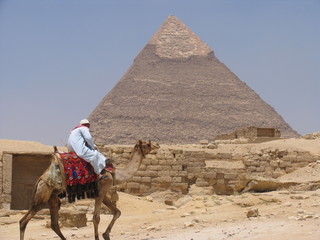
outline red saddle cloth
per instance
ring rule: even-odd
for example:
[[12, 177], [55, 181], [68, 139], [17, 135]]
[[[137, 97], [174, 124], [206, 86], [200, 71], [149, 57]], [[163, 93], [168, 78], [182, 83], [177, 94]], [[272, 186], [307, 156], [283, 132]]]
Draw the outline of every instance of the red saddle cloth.
[[[63, 163], [64, 167], [65, 174], [66, 180], [68, 199], [69, 202], [74, 202], [76, 197], [77, 199], [92, 198], [98, 196], [97, 186], [96, 181], [97, 177], [91, 164], [77, 156], [75, 152], [70, 152], [68, 153], [59, 153]], [[67, 194], [63, 193], [59, 196], [62, 198]]]
[[96, 180], [97, 176], [95, 173], [93, 168], [90, 163], [89, 163], [77, 156], [75, 152], [70, 152], [68, 153], [59, 153], [63, 163], [66, 176], [66, 182], [67, 186], [85, 185], [85, 184], [94, 182]]

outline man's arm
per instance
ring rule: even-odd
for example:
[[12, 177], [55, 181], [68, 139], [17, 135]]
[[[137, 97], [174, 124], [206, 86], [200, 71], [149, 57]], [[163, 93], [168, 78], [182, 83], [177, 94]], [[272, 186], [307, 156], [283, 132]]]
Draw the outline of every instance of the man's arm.
[[93, 151], [94, 148], [96, 146], [94, 145], [94, 141], [92, 135], [90, 133], [89, 129], [86, 127], [81, 127], [81, 132], [83, 137], [85, 141]]

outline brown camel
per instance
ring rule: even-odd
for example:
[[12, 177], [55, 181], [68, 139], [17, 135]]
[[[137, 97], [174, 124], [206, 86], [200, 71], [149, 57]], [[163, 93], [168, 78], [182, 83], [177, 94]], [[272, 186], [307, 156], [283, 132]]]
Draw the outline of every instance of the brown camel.
[[[61, 168], [62, 161], [58, 158], [56, 154], [53, 154], [52, 162], [50, 166], [38, 180], [36, 184], [30, 209], [20, 221], [20, 240], [24, 240], [24, 235], [27, 224], [38, 211], [41, 210], [44, 204], [48, 203], [50, 209], [51, 221], [51, 227], [56, 234], [62, 239], [66, 239], [61, 232], [58, 222], [58, 212], [60, 208], [61, 202], [58, 195], [65, 190], [65, 180], [64, 178], [65, 174], [62, 166]], [[105, 240], [110, 240], [109, 234], [115, 222], [120, 217], [121, 211], [116, 207], [116, 203], [110, 199], [109, 195], [112, 190], [113, 186], [126, 181], [132, 177], [136, 172], [146, 154], [155, 149], [159, 149], [159, 144], [155, 142], [146, 142], [139, 140], [134, 147], [130, 157], [130, 160], [127, 166], [121, 169], [116, 169], [113, 176], [108, 172], [104, 174], [108, 177], [98, 182], [98, 189], [99, 195], [95, 199], [95, 204], [93, 218], [95, 240], [99, 240], [98, 225], [100, 221], [100, 213], [101, 203], [103, 203], [112, 211], [113, 217], [106, 230], [102, 235]], [[57, 172], [52, 169], [57, 169], [58, 164], [60, 166], [61, 174], [57, 174]], [[51, 176], [54, 175], [54, 177], [49, 178], [46, 176]]]

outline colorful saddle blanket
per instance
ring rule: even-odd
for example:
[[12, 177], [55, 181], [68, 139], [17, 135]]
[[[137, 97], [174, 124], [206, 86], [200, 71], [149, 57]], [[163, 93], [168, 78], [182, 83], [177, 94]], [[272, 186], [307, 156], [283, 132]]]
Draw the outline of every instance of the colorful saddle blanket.
[[[63, 163], [64, 167], [65, 174], [66, 180], [68, 199], [69, 202], [74, 202], [75, 198], [80, 199], [84, 199], [85, 197], [90, 198], [95, 198], [98, 194], [96, 181], [97, 177], [91, 164], [77, 156], [75, 152], [70, 152], [68, 153], [59, 153]], [[59, 196], [61, 197], [65, 197], [65, 193]]]

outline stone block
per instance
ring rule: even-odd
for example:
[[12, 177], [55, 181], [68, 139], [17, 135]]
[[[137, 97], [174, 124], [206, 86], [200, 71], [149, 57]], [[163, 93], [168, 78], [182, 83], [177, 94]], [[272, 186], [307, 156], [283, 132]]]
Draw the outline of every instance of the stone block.
[[62, 226], [69, 227], [78, 227], [76, 228], [84, 227], [87, 225], [87, 221], [86, 214], [83, 212], [73, 210], [61, 209], [59, 213], [59, 221], [61, 222]]
[[175, 183], [181, 183], [182, 182], [182, 178], [180, 177], [172, 177], [172, 182]]
[[247, 166], [252, 166], [254, 161], [250, 160], [244, 160], [244, 165]]
[[151, 165], [152, 163], [152, 159], [144, 158], [146, 159], [143, 159], [142, 163], [145, 165]]
[[203, 175], [203, 177], [209, 179], [216, 178], [216, 173], [214, 172], [205, 172]]
[[159, 160], [159, 165], [167, 165], [167, 160]]
[[120, 156], [126, 159], [129, 159], [131, 155], [132, 154], [128, 153], [125, 152]]
[[219, 179], [224, 179], [224, 173], [216, 173], [216, 178]]
[[152, 165], [159, 165], [159, 160], [157, 159], [152, 159], [151, 162]]
[[202, 171], [201, 167], [188, 167], [188, 172], [197, 173], [203, 172]]
[[232, 179], [236, 179], [238, 175], [239, 174], [233, 173], [226, 173], [224, 177], [224, 178], [229, 180]]
[[147, 171], [160, 171], [161, 170], [161, 166], [157, 165], [158, 166], [154, 165], [149, 165], [151, 166], [147, 166]]
[[171, 171], [172, 170], [171, 166], [165, 165], [161, 165], [160, 168], [159, 172], [164, 171]]
[[126, 188], [130, 189], [131, 188], [140, 188], [140, 183], [134, 182], [128, 182], [126, 186]]
[[158, 171], [158, 176], [161, 177], [166, 176], [170, 176], [170, 171]]
[[172, 170], [175, 171], [181, 171], [182, 169], [182, 165], [174, 165], [176, 166], [172, 166]]
[[134, 176], [129, 180], [132, 182], [140, 182], [141, 180], [141, 176]]
[[141, 178], [140, 182], [143, 183], [150, 183], [152, 179], [151, 177], [141, 177]]
[[146, 176], [151, 177], [158, 177], [158, 171], [147, 171], [146, 174]]

